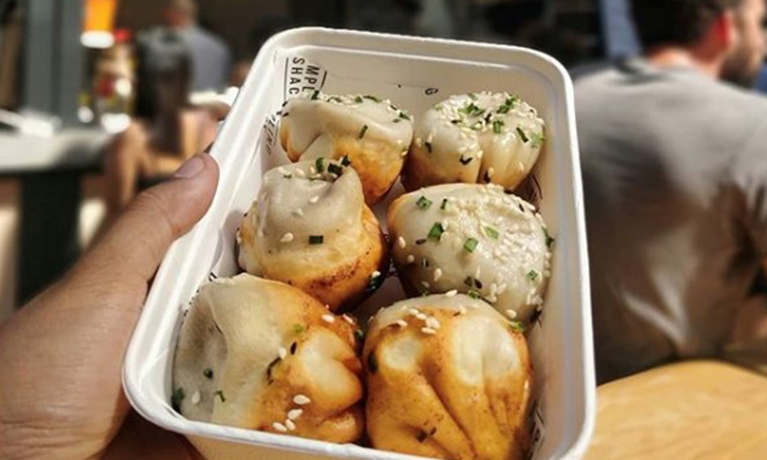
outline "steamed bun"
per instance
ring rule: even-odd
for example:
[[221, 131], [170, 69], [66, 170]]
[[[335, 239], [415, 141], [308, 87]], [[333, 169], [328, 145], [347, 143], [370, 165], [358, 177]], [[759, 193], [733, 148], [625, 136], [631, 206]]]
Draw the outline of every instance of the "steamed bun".
[[290, 100], [283, 108], [280, 129], [281, 144], [291, 161], [314, 160], [321, 158], [338, 160], [346, 156], [359, 175], [362, 183], [366, 203], [373, 204], [379, 201], [391, 188], [401, 172], [405, 156], [412, 140], [412, 122], [409, 115], [393, 106], [389, 101], [366, 95], [354, 95], [332, 96], [315, 91]]
[[462, 460], [522, 460], [529, 446], [530, 440], [527, 418], [530, 404], [533, 374], [525, 339], [517, 324], [507, 320], [484, 302], [461, 294], [450, 293], [402, 301], [380, 311], [371, 324], [363, 351], [368, 387], [366, 408], [367, 432], [374, 448], [429, 457]]
[[182, 415], [192, 420], [342, 443], [357, 441], [363, 431], [361, 365], [355, 353], [354, 320], [333, 316], [318, 302], [299, 290], [281, 283], [242, 274], [233, 278], [220, 279], [203, 286], [195, 298], [181, 329], [173, 367], [173, 403]]
[[343, 166], [342, 162], [327, 162], [320, 159], [313, 162], [302, 162], [274, 169], [264, 175], [258, 198], [244, 218], [237, 236], [240, 266], [250, 274], [284, 282], [297, 287], [327, 305], [334, 311], [353, 304], [375, 287], [388, 265], [388, 256], [384, 237], [374, 213], [365, 205], [359, 177], [353, 169]]
[[516, 188], [529, 173], [538, 159], [544, 140], [544, 122], [533, 107], [509, 93], [484, 93], [455, 95], [429, 109], [417, 123], [414, 143], [408, 156], [403, 175], [403, 182], [407, 190], [443, 183], [496, 183], [510, 190]]
[[420, 293], [442, 293], [452, 290], [483, 298], [501, 313], [526, 322], [543, 303], [543, 293], [550, 274], [551, 256], [549, 246], [553, 240], [549, 237], [543, 220], [532, 205], [513, 195], [507, 194], [498, 185], [458, 184], [445, 184], [402, 195], [391, 206], [387, 216], [388, 226], [393, 244], [393, 260], [399, 276], [406, 290], [414, 295]]

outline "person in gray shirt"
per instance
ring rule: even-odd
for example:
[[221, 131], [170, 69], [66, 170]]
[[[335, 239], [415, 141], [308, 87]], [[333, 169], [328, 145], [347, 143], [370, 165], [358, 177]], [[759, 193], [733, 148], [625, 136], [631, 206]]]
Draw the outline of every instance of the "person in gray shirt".
[[192, 91], [222, 91], [229, 82], [231, 74], [232, 60], [231, 52], [223, 40], [200, 27], [197, 23], [197, 6], [194, 0], [168, 0], [164, 12], [164, 23], [169, 27], [178, 30], [190, 50], [192, 61]]
[[[751, 295], [754, 279], [767, 262], [767, 100], [726, 82], [752, 83], [765, 55], [765, 38], [762, 26], [765, 14], [764, 0], [633, 0], [633, 14], [644, 55], [576, 78], [575, 91], [591, 269], [595, 346], [598, 380], [604, 382], [676, 360], [717, 356], [730, 338], [738, 316], [747, 305], [755, 305]], [[766, 302], [758, 306], [767, 317]]]

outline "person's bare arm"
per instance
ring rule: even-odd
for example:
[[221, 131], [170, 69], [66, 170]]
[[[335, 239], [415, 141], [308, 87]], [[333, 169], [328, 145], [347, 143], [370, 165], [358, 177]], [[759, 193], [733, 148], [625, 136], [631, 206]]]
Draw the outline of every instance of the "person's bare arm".
[[169, 245], [189, 229], [203, 216], [212, 200], [218, 178], [218, 166], [208, 155], [198, 155], [189, 160], [176, 174], [173, 179], [139, 195], [96, 246], [60, 281], [34, 299], [0, 327], [0, 459], [29, 459], [76, 460], [98, 458], [107, 454], [107, 458], [151, 458], [136, 449], [148, 448], [146, 443], [128, 441], [151, 440], [163, 459], [189, 459], [190, 450], [182, 439], [132, 418], [125, 424], [129, 406], [121, 387], [122, 358], [143, 304], [151, 280]]

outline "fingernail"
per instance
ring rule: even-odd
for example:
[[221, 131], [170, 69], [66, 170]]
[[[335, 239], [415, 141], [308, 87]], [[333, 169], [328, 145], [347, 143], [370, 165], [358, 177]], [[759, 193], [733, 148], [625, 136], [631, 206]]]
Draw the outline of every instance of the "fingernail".
[[205, 163], [199, 154], [195, 156], [186, 161], [178, 170], [174, 173], [173, 178], [180, 179], [188, 179], [193, 177], [199, 174], [205, 167]]

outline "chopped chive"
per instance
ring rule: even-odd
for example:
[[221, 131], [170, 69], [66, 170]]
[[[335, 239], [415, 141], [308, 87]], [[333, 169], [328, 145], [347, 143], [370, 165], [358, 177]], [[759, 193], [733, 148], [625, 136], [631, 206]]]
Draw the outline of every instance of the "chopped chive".
[[315, 90], [312, 95], [311, 98], [311, 100], [317, 100], [319, 97], [320, 92], [319, 90]]
[[364, 125], [361, 130], [359, 135], [359, 139], [365, 138], [364, 137], [368, 129], [368, 125]]
[[324, 157], [320, 157], [315, 160], [315, 166], [318, 173], [320, 173], [324, 172]]
[[498, 240], [499, 236], [499, 234], [498, 230], [492, 227], [488, 226], [487, 225], [484, 229], [487, 236], [491, 238], [491, 239]]
[[493, 132], [496, 134], [501, 134], [504, 123], [502, 120], [494, 120], [492, 126], [493, 124]]
[[222, 390], [219, 390], [215, 392], [215, 396], [219, 396], [220, 399], [223, 404], [226, 400], [226, 399]]
[[425, 142], [424, 144], [426, 148], [429, 153], [432, 153], [432, 144], [429, 142]]
[[470, 117], [477, 117], [482, 115], [485, 113], [485, 109], [482, 109], [472, 102], [457, 110], [465, 114]]
[[410, 121], [410, 115], [405, 111], [403, 110], [399, 112], [398, 116], [401, 120], [402, 119]]
[[475, 299], [479, 299], [481, 298], [481, 294], [477, 289], [473, 288], [472, 289], [468, 289], [470, 290], [466, 293], [472, 298]]
[[477, 239], [469, 237], [465, 242], [463, 246], [464, 249], [470, 253], [473, 253], [477, 247], [479, 243]]
[[472, 157], [467, 158], [465, 159], [462, 154], [460, 158], [459, 157], [459, 162], [463, 165], [465, 166], [472, 162], [474, 158]]
[[468, 93], [468, 97], [475, 101], [479, 98], [475, 95], [477, 94], [472, 93]]
[[293, 332], [296, 334], [301, 334], [306, 331], [306, 327], [300, 324], [294, 324], [293, 328]]
[[534, 133], [531, 135], [532, 141], [532, 146], [533, 148], [537, 148], [541, 147], [545, 139], [545, 135], [542, 133]]
[[452, 122], [451, 123], [455, 125], [459, 124], [463, 121], [460, 119], [454, 119], [450, 121]]
[[547, 248], [551, 248], [555, 241], [556, 240], [552, 237], [550, 235], [546, 229], [544, 229], [545, 239], [545, 243], [547, 247]]
[[363, 98], [368, 99], [375, 102], [379, 103], [382, 102], [381, 99], [371, 95], [364, 95]]
[[203, 375], [208, 379], [212, 379], [214, 374], [213, 375], [213, 370], [209, 368], [207, 368], [203, 371]]
[[343, 167], [333, 163], [329, 163], [327, 168], [328, 172], [340, 176], [343, 174]]
[[480, 289], [481, 289], [483, 285], [482, 284], [479, 280], [474, 278], [470, 276], [469, 276], [464, 280], [464, 284], [470, 287], [474, 287]]
[[289, 116], [289, 112], [285, 112], [280, 115], [284, 118]]
[[363, 98], [359, 95], [354, 98], [354, 102], [359, 104], [363, 102]]
[[516, 320], [512, 320], [511, 322], [510, 320], [510, 327], [513, 332], [519, 333], [523, 333], [525, 332], [525, 328], [522, 322]]
[[426, 243], [428, 241], [425, 239], [417, 239], [415, 242], [416, 245], [421, 245]]
[[341, 165], [344, 166], [348, 166], [351, 164], [351, 160], [349, 159], [348, 155], [346, 155], [342, 157], [341, 161]]
[[377, 362], [375, 355], [373, 351], [371, 351], [368, 356], [367, 365], [368, 363], [368, 369], [371, 374], [375, 374], [376, 373], [378, 369]]
[[310, 235], [309, 238], [309, 244], [312, 245], [316, 245], [323, 244], [324, 240], [324, 239], [323, 235]]
[[287, 174], [283, 174], [283, 178], [290, 179], [293, 177], [292, 174], [288, 173]]
[[425, 197], [426, 196], [422, 196], [417, 200], [416, 205], [421, 209], [429, 209], [433, 202]]
[[181, 408], [181, 404], [185, 397], [185, 393], [183, 388], [179, 387], [174, 390], [172, 394], [171, 401], [171, 406], [175, 411], [180, 412]]
[[428, 235], [428, 239], [434, 240], [436, 241], [440, 241], [441, 237], [445, 230], [444, 229], [441, 223], [435, 223], [430, 230]]
[[535, 281], [537, 280], [539, 276], [538, 272], [534, 270], [530, 270], [527, 275], [528, 279], [532, 280], [530, 281]]
[[377, 276], [373, 276], [369, 279], [368, 284], [366, 288], [366, 292], [374, 292], [379, 289], [385, 280], [385, 276], [379, 273]]
[[518, 128], [517, 126], [516, 131], [519, 135], [521, 139], [524, 143], [528, 143], [529, 141], [529, 139], [523, 130], [519, 127]]
[[447, 198], [443, 199], [441, 204], [440, 207], [441, 210], [445, 210], [448, 202]]

